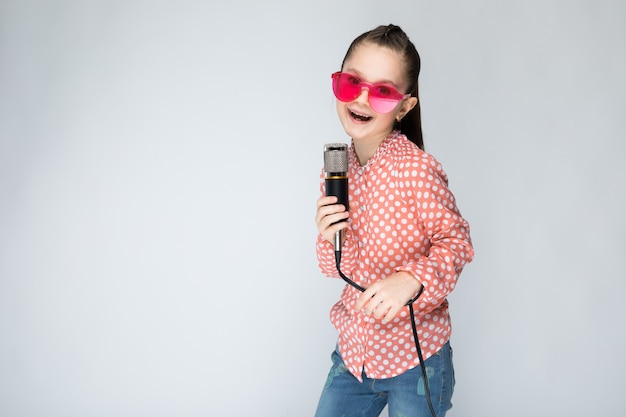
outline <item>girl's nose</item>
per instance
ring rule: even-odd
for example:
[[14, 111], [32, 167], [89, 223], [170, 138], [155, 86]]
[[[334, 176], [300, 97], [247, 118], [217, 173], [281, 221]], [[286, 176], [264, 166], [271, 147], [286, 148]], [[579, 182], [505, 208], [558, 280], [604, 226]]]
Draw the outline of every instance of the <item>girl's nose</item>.
[[368, 103], [369, 96], [369, 88], [364, 86], [363, 86], [359, 95], [355, 100], [363, 103]]

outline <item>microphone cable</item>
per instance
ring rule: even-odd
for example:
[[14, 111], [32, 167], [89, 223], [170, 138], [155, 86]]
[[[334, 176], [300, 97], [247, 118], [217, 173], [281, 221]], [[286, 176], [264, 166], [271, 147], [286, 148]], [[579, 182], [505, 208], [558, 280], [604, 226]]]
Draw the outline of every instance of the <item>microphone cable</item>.
[[[406, 304], [409, 308], [412, 330], [416, 349], [420, 364], [426, 399], [432, 416], [437, 417], [431, 400], [428, 378], [421, 348], [419, 342], [415, 320], [413, 304], [422, 294], [424, 288], [423, 284], [416, 296], [409, 300]], [[341, 278], [346, 282], [361, 292], [365, 292], [365, 288], [359, 285], [344, 274], [340, 269], [341, 255], [341, 250], [335, 250], [335, 256], [336, 268]]]

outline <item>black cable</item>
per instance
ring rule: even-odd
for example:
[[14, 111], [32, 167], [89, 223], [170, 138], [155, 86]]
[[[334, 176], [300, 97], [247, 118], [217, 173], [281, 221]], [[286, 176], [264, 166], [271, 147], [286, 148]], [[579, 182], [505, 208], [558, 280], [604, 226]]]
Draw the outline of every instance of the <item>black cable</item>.
[[[433, 407], [430, 395], [430, 392], [427, 374], [421, 349], [418, 338], [416, 325], [414, 315], [414, 311], [412, 301], [408, 304], [411, 317], [411, 322], [414, 339], [418, 356], [420, 363], [422, 373], [422, 377], [424, 382], [425, 393], [427, 400], [428, 405], [430, 410], [433, 417], [437, 417]], [[420, 296], [423, 289], [423, 285], [417, 297], [415, 299]]]
[[[409, 308], [412, 330], [416, 349], [420, 364], [422, 376], [424, 382], [425, 394], [430, 411], [433, 417], [437, 417], [432, 404], [427, 374], [422, 352], [419, 342], [414, 314], [413, 304], [422, 294], [424, 288], [423, 284], [416, 296], [409, 300], [406, 304]], [[358, 290], [364, 292], [365, 288], [359, 285], [344, 274], [340, 269], [341, 251], [335, 251], [336, 268], [341, 278], [346, 282]]]

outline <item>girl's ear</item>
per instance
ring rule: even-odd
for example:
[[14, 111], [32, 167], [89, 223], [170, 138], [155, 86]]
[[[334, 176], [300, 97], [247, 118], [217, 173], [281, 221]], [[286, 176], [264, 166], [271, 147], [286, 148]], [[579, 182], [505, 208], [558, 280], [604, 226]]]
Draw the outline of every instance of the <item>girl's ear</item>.
[[410, 111], [415, 107], [418, 102], [418, 98], [416, 97], [409, 97], [408, 99], [404, 100], [396, 117], [396, 119], [398, 122]]

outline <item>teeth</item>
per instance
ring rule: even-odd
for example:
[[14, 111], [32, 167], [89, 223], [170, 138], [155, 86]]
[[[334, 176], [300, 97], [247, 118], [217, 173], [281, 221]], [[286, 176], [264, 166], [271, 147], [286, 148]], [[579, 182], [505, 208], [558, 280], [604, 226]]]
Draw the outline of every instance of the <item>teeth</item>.
[[370, 116], [360, 114], [353, 111], [350, 111], [350, 112], [354, 118], [364, 121], [366, 121], [372, 119], [372, 117]]

